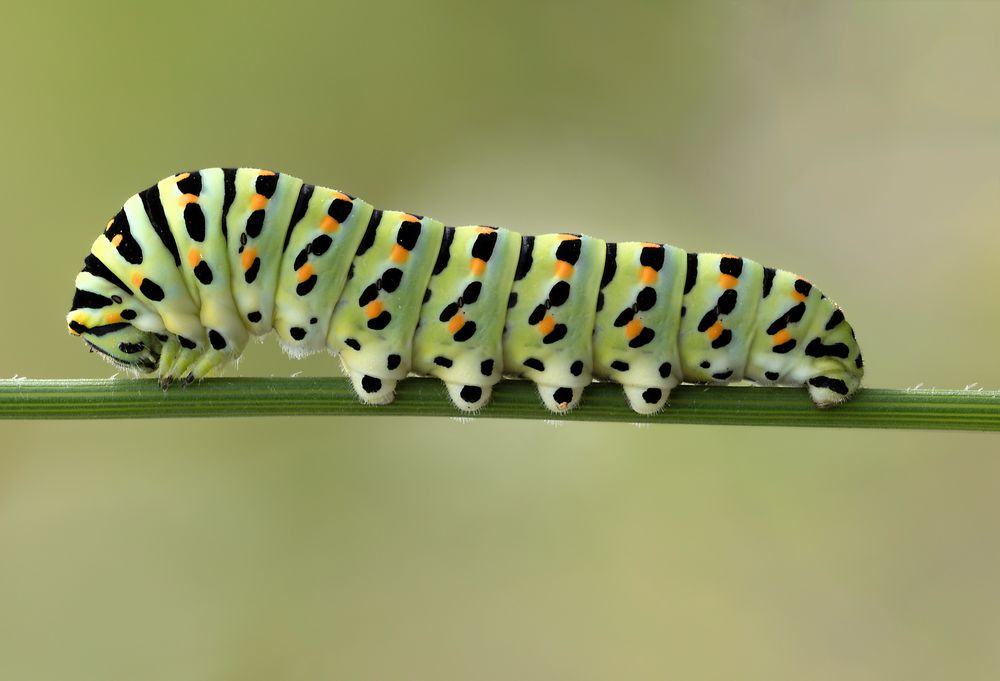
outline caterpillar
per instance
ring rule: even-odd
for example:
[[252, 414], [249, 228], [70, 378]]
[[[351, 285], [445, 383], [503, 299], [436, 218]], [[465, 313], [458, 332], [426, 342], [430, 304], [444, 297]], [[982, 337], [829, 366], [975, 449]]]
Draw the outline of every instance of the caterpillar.
[[212, 168], [171, 175], [128, 199], [94, 243], [77, 278], [67, 327], [103, 357], [120, 368], [158, 375], [161, 386], [200, 380], [238, 358], [251, 338], [275, 332], [286, 353], [296, 358], [326, 349], [338, 356], [361, 401], [371, 404], [391, 403], [398, 382], [411, 373], [441, 378], [458, 410], [475, 411], [485, 406], [502, 375], [533, 380], [544, 406], [556, 413], [574, 408], [593, 379], [619, 382], [632, 409], [643, 415], [663, 409], [673, 388], [681, 382], [723, 384], [739, 380], [803, 387], [820, 408], [843, 402], [858, 390], [863, 373], [862, 357], [852, 329], [839, 307], [803, 277], [733, 255], [689, 252], [664, 243], [614, 243], [570, 232], [532, 236], [490, 226], [449, 226], [418, 214], [378, 209], [354, 196], [272, 171], [244, 168]]

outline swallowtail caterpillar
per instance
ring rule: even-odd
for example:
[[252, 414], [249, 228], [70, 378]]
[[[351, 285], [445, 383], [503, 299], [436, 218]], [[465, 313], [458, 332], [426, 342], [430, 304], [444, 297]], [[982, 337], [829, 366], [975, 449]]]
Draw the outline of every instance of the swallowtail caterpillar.
[[361, 401], [374, 405], [392, 402], [397, 383], [411, 373], [443, 379], [457, 409], [473, 412], [487, 405], [494, 385], [505, 375], [531, 379], [547, 409], [560, 413], [575, 407], [594, 378], [621, 383], [632, 410], [645, 415], [663, 409], [672, 388], [682, 382], [721, 384], [739, 380], [806, 387], [820, 408], [845, 401], [859, 388], [864, 366], [854, 334], [840, 309], [805, 278], [732, 255], [692, 253], [670, 245], [632, 242], [614, 243], [571, 233], [525, 236], [509, 230], [480, 226], [447, 227], [430, 217], [377, 209], [359, 198], [286, 175], [258, 169], [212, 168], [170, 176], [128, 199], [94, 243], [80, 273], [68, 318], [69, 330], [118, 367], [158, 374], [161, 385], [200, 380], [240, 356], [250, 338], [274, 331], [289, 356], [298, 357], [325, 350], [338, 355]]

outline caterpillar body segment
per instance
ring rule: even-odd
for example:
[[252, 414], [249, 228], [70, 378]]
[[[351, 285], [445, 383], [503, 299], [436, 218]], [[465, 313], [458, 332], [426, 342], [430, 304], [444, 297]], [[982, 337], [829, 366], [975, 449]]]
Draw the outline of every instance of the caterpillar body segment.
[[440, 377], [457, 407], [470, 412], [485, 406], [502, 375], [524, 377], [535, 382], [544, 405], [556, 413], [574, 408], [593, 379], [619, 382], [633, 411], [646, 415], [664, 407], [674, 386], [681, 382], [724, 383], [745, 379], [764, 384], [806, 386], [818, 407], [844, 402], [859, 388], [864, 366], [854, 333], [838, 307], [804, 278], [731, 255], [691, 253], [670, 245], [632, 242], [615, 243], [571, 233], [524, 236], [509, 230], [480, 226], [447, 227], [432, 218], [396, 211], [382, 211], [348, 194], [266, 170], [214, 168], [172, 175], [129, 199], [95, 242], [79, 276], [68, 320], [70, 331], [115, 365], [139, 371], [157, 371], [162, 384], [200, 379], [240, 356], [250, 337], [275, 331], [283, 348], [294, 358], [326, 349], [338, 355], [361, 400], [374, 405], [392, 402], [398, 381], [411, 373]]

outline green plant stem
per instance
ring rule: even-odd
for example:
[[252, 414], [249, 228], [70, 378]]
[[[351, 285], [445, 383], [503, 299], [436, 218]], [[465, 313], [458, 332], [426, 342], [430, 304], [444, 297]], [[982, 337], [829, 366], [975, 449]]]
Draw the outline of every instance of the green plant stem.
[[[680, 386], [672, 392], [669, 407], [650, 417], [638, 416], [628, 408], [619, 386], [603, 383], [588, 387], [582, 406], [564, 415], [553, 415], [542, 406], [531, 383], [524, 381], [504, 381], [495, 388], [493, 402], [473, 418], [553, 419], [579, 421], [779, 426], [792, 426], [1000, 431], [1000, 391], [863, 389], [850, 403], [822, 411], [812, 405], [805, 390], [786, 388]], [[154, 380], [38, 380], [18, 379], [0, 380], [0, 419], [84, 419], [335, 415], [346, 416], [465, 416], [453, 407], [442, 384], [435, 379], [409, 378], [400, 384], [395, 403], [380, 408], [361, 405], [346, 378], [223, 378], [205, 380], [200, 384], [161, 390]]]

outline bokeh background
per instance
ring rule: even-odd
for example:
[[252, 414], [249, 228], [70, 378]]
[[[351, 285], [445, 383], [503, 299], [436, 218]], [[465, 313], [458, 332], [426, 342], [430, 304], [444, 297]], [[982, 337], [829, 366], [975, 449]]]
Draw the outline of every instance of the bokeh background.
[[[0, 679], [661, 679], [994, 679], [1000, 672], [1000, 440], [990, 435], [660, 426], [369, 418], [0, 423]], [[170, 172], [213, 165], [267, 166], [448, 222], [497, 224], [530, 233], [565, 230], [733, 252], [805, 274], [845, 307], [865, 351], [868, 386], [1000, 387], [996, 271], [1000, 246], [1000, 4], [960, 2], [710, 3], [582, 2], [212, 3], [177, 0], [170, 3], [22, 3], [5, 8], [0, 30], [4, 317], [0, 376], [101, 377], [112, 371], [64, 332], [73, 281], [91, 241], [125, 198]], [[271, 341], [251, 348], [236, 375], [328, 375], [337, 371], [328, 356], [293, 363]]]

